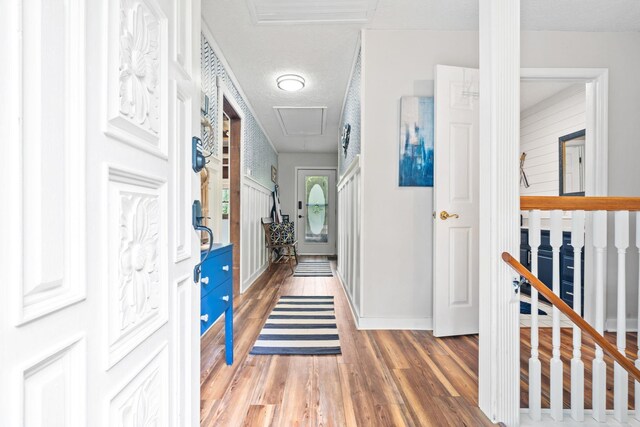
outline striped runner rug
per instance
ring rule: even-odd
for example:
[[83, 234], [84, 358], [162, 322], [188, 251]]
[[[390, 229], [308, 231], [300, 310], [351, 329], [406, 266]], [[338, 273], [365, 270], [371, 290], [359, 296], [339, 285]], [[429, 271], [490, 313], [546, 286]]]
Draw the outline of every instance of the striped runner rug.
[[297, 265], [293, 276], [300, 277], [333, 277], [331, 267], [329, 261], [305, 261], [307, 262], [302, 262]]
[[340, 344], [335, 317], [334, 296], [282, 296], [268, 318], [250, 354], [255, 355], [330, 355], [341, 354]]

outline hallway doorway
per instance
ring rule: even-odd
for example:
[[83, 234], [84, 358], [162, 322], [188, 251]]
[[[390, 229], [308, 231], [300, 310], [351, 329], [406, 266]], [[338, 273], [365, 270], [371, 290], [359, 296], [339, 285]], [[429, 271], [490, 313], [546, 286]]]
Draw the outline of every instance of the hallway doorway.
[[[223, 173], [222, 208], [222, 230], [227, 232], [220, 237], [233, 244], [233, 295], [240, 295], [240, 271], [241, 237], [240, 233], [241, 221], [241, 155], [242, 121], [239, 114], [225, 96], [223, 100]], [[225, 230], [224, 224], [228, 225]]]

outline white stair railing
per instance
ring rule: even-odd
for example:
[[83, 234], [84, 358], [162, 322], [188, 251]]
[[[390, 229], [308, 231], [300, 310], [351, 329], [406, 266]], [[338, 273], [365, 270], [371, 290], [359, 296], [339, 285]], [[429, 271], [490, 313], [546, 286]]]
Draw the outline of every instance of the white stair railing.
[[[594, 326], [598, 333], [604, 334], [604, 320], [605, 286], [606, 277], [605, 266], [605, 252], [607, 244], [607, 219], [605, 211], [598, 211], [593, 214], [593, 245], [595, 249], [595, 322]], [[606, 421], [606, 365], [604, 361], [602, 348], [596, 344], [595, 353], [595, 358], [592, 365], [592, 394], [593, 418], [600, 423]]]
[[[617, 296], [616, 333], [616, 343], [611, 349], [617, 348], [618, 356], [625, 354], [627, 335], [626, 281], [627, 276], [626, 253], [630, 244], [630, 211], [636, 216], [635, 245], [638, 251], [637, 261], [640, 266], [640, 198], [566, 197], [522, 197], [521, 202], [529, 233], [529, 244], [531, 248], [531, 273], [538, 278], [542, 229], [548, 229], [552, 260], [551, 288], [556, 296], [572, 294], [562, 286], [567, 286], [561, 274], [561, 255], [568, 252], [562, 245], [571, 242], [573, 266], [565, 261], [564, 268], [573, 270], [572, 309], [579, 317], [583, 311], [593, 313], [593, 330], [603, 336], [605, 330], [607, 289], [615, 288]], [[572, 329], [572, 357], [570, 363], [570, 383], [571, 399], [569, 408], [564, 407], [564, 368], [562, 359], [561, 326], [563, 317], [555, 304], [552, 309], [550, 376], [548, 385], [542, 383], [540, 345], [539, 292], [531, 287], [531, 353], [529, 359], [529, 407], [525, 409], [529, 419], [542, 425], [549, 419], [559, 423], [568, 415], [571, 422], [584, 422], [586, 414], [599, 422], [607, 422], [611, 415], [620, 424], [628, 423], [629, 369], [634, 369], [631, 363], [624, 367], [618, 362], [614, 362], [613, 412], [606, 407], [607, 395], [606, 365], [603, 348], [595, 344], [595, 357], [591, 365], [591, 383], [592, 407], [585, 409], [585, 364], [582, 357], [582, 329], [574, 322]], [[618, 259], [615, 273], [616, 283], [607, 283], [607, 256]], [[581, 285], [585, 275], [590, 277], [593, 289], [587, 289], [592, 306], [583, 307], [583, 291]], [[640, 421], [640, 383], [635, 380], [635, 409], [632, 415]], [[615, 247], [608, 248], [608, 219], [613, 219], [612, 238]], [[542, 408], [542, 395], [546, 385], [549, 392], [549, 409]], [[585, 259], [584, 276], [581, 262], [583, 252], [593, 257]], [[640, 369], [640, 350], [635, 361], [635, 367]], [[640, 308], [640, 274], [637, 283], [639, 292], [638, 303]], [[562, 235], [567, 232], [571, 233], [569, 242]], [[640, 331], [640, 313], [638, 313], [638, 329]], [[640, 333], [637, 342], [640, 348]]]
[[[560, 310], [554, 305], [552, 311], [552, 356], [550, 370], [550, 397], [551, 415], [554, 420], [559, 421], [563, 420], [563, 364], [561, 358], [561, 351]], [[561, 295], [560, 284], [560, 251], [563, 243], [562, 222], [563, 213], [559, 210], [553, 210], [551, 213], [550, 242], [552, 249], [552, 290], [557, 295]]]
[[[582, 345], [580, 328], [574, 324], [573, 329], [573, 357], [571, 361], [571, 415], [574, 420], [579, 421], [584, 421], [584, 364], [581, 358], [581, 347]], [[585, 229], [585, 212], [581, 210], [573, 212], [571, 235], [571, 244], [574, 248], [573, 255], [574, 262], [573, 266], [574, 283], [582, 284], [582, 268], [580, 268]], [[582, 313], [582, 286], [573, 286], [573, 309], [578, 314]]]
[[[538, 291], [532, 286], [531, 291], [531, 357], [529, 361], [529, 399], [530, 417], [536, 421], [541, 421], [541, 363], [539, 359], [539, 316]], [[538, 249], [541, 243], [541, 236], [540, 229], [541, 217], [539, 209], [530, 213], [529, 218], [529, 241], [531, 248], [531, 270], [532, 274], [538, 277]]]

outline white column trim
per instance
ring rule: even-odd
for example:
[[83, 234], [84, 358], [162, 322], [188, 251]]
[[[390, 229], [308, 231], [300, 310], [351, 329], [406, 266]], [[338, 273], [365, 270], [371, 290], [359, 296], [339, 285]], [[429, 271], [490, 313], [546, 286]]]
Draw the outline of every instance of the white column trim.
[[479, 270], [480, 308], [479, 387], [479, 407], [494, 422], [502, 422], [509, 426], [519, 425], [520, 408], [520, 375], [518, 304], [509, 303], [513, 297], [511, 282], [515, 275], [501, 259], [501, 252], [506, 251], [516, 255], [519, 247], [519, 184], [518, 180], [520, 60], [520, 0], [480, 0], [480, 165], [480, 266]]

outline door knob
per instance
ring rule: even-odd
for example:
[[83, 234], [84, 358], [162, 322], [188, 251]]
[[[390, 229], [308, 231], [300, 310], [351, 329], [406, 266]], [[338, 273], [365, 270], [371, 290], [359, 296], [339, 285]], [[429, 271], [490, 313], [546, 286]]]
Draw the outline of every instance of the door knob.
[[440, 218], [443, 220], [446, 220], [450, 218], [459, 218], [459, 215], [457, 214], [450, 214], [446, 211], [442, 211], [440, 214]]
[[298, 218], [303, 218], [303, 215], [298, 215]]

